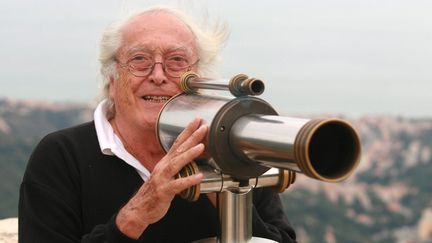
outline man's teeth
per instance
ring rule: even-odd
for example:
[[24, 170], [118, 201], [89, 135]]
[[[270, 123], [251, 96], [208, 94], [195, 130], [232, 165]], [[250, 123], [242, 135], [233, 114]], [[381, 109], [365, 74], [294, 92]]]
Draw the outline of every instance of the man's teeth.
[[157, 102], [165, 102], [170, 99], [170, 96], [143, 96], [144, 100], [148, 101]]

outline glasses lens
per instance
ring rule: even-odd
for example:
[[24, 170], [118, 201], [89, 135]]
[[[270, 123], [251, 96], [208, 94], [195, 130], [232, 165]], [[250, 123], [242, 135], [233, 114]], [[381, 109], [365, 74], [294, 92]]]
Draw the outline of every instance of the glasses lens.
[[130, 59], [128, 63], [132, 73], [137, 76], [147, 76], [151, 71], [154, 63], [152, 58], [151, 56], [143, 55], [137, 55]]
[[166, 69], [167, 74], [172, 77], [180, 77], [189, 67], [189, 63], [186, 57], [180, 56], [172, 56], [165, 59], [167, 60], [164, 61]]

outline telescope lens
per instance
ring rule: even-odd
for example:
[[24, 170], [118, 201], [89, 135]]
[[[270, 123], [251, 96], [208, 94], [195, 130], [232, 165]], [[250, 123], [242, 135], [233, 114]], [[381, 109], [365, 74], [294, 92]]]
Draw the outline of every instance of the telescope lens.
[[264, 83], [260, 80], [254, 80], [251, 84], [251, 89], [254, 95], [258, 95], [263, 93], [264, 89]]
[[335, 179], [345, 177], [355, 167], [357, 159], [359, 152], [359, 144], [356, 144], [357, 140], [356, 136], [351, 128], [338, 122], [330, 122], [319, 127], [312, 136], [309, 149], [309, 157], [312, 166], [317, 173], [322, 176], [329, 179]]

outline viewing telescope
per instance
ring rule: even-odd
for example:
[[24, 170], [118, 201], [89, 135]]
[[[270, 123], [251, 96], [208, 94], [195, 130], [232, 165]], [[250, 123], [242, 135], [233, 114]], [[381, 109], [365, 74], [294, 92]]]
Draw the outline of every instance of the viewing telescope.
[[[312, 178], [328, 182], [336, 182], [346, 179], [354, 170], [359, 163], [360, 153], [360, 141], [355, 129], [347, 122], [337, 118], [315, 119], [307, 119], [279, 116], [272, 106], [265, 101], [251, 95], [261, 94], [264, 89], [264, 83], [260, 80], [249, 78], [245, 75], [238, 75], [230, 80], [211, 80], [199, 78], [196, 74], [189, 72], [182, 76], [181, 87], [185, 92], [170, 99], [161, 110], [158, 120], [157, 131], [160, 143], [164, 150], [168, 151], [175, 139], [193, 118], [201, 117], [204, 123], [210, 127], [204, 142], [206, 146], [205, 154], [197, 160], [237, 179], [247, 179], [256, 177], [261, 175], [272, 167], [300, 172]], [[198, 93], [200, 89], [210, 88], [222, 90], [236, 90], [235, 97], [203, 94]]]
[[[209, 128], [204, 141], [205, 151], [195, 162], [185, 167], [177, 176], [182, 178], [202, 171], [204, 178], [200, 184], [182, 192], [183, 197], [193, 201], [197, 199], [200, 193], [219, 192], [229, 191], [239, 193], [245, 188], [274, 186], [281, 192], [295, 181], [296, 172], [300, 172], [311, 178], [326, 182], [339, 182], [350, 176], [359, 163], [361, 148], [358, 134], [348, 122], [338, 118], [309, 119], [280, 116], [270, 104], [256, 96], [264, 92], [264, 82], [240, 73], [229, 80], [221, 80], [202, 78], [191, 72], [186, 72], [181, 79], [181, 86], [183, 93], [176, 95], [166, 102], [159, 115], [157, 123], [157, 134], [163, 150], [168, 151], [177, 137], [194, 117], [200, 117]], [[230, 226], [221, 228], [231, 232], [222, 237], [222, 242], [249, 242], [250, 233], [242, 232], [247, 236], [237, 236]], [[207, 89], [229, 91], [215, 93], [203, 91]]]

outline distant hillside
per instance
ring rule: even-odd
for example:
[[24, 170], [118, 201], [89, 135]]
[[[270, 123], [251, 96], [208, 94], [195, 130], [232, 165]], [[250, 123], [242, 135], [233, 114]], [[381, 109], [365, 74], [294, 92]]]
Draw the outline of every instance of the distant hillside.
[[363, 152], [361, 164], [355, 175], [343, 183], [336, 184], [322, 183], [300, 176], [295, 185], [282, 195], [286, 206], [287, 212], [298, 232], [302, 237], [302, 242], [320, 242], [324, 239], [329, 242], [362, 242], [432, 242], [432, 184], [430, 180], [432, 176], [432, 119], [416, 120], [403, 118], [381, 117], [363, 117], [352, 121], [359, 131], [362, 141]]
[[74, 125], [92, 119], [92, 108], [87, 104], [65, 103], [54, 103], [34, 101], [20, 101], [4, 99], [0, 99], [0, 134], [6, 135], [17, 138], [26, 137], [33, 137], [40, 138], [49, 132]]
[[33, 149], [38, 141], [45, 135], [50, 132], [75, 125], [92, 119], [92, 109], [86, 104], [70, 104], [48, 103], [29, 101], [17, 101], [4, 99], [0, 99], [0, 193], [1, 197], [0, 204], [0, 219], [17, 215], [18, 190], [27, 161]]
[[[319, 182], [299, 175], [296, 183], [281, 195], [289, 218], [299, 237], [299, 242], [432, 242], [432, 184], [430, 180], [432, 176], [432, 119], [419, 120], [397, 117], [389, 117], [365, 116], [351, 121], [358, 130], [362, 138], [363, 152], [361, 165], [355, 175], [343, 183], [333, 184]], [[0, 100], [0, 196], [0, 218], [13, 217], [17, 215], [18, 189], [28, 157], [37, 142], [49, 132], [91, 120], [93, 110], [88, 104], [64, 104]]]

